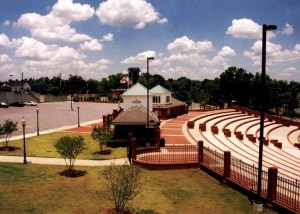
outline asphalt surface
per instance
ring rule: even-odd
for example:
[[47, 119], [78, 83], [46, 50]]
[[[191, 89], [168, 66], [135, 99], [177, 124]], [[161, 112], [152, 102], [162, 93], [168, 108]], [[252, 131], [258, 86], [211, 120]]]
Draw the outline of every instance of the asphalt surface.
[[[77, 106], [79, 105], [79, 118], [80, 124], [91, 122], [98, 122], [102, 120], [103, 115], [111, 114], [114, 108], [118, 108], [118, 104], [106, 103], [73, 102], [72, 104], [73, 110], [71, 110], [71, 102], [54, 102], [50, 103], [39, 103], [37, 106], [12, 107], [6, 108], [0, 108], [0, 123], [2, 124], [5, 120], [9, 119], [15, 122], [18, 122], [18, 131], [13, 133], [13, 137], [22, 135], [23, 129], [21, 123], [22, 118], [26, 119], [26, 124], [25, 129], [26, 135], [29, 134], [37, 133], [37, 124], [39, 124], [39, 131], [40, 133], [48, 131], [54, 129], [63, 129], [67, 127], [73, 127], [78, 125], [78, 110]], [[38, 122], [37, 119], [37, 108], [38, 107], [39, 111], [38, 116]]]

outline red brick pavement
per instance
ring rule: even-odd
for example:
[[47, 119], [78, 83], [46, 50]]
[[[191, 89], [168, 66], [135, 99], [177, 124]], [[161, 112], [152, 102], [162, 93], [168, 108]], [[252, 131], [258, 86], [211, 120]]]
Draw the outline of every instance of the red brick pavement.
[[190, 143], [186, 138], [184, 135], [183, 128], [184, 124], [191, 119], [196, 117], [203, 113], [199, 112], [192, 112], [192, 113], [185, 115], [180, 116], [176, 118], [169, 120], [164, 123], [161, 128], [161, 138], [164, 138], [167, 145], [168, 144], [190, 144]]
[[[164, 138], [166, 143], [170, 145], [175, 144], [190, 144], [190, 143], [186, 138], [184, 135], [183, 130], [182, 130], [184, 125], [187, 121], [200, 115], [202, 113], [196, 112], [197, 113], [192, 112], [192, 113], [185, 115], [180, 116], [167, 121], [161, 126], [161, 138]], [[92, 127], [96, 125], [98, 126], [102, 126], [104, 124], [100, 123], [95, 123], [97, 124], [91, 124], [83, 126], [73, 128], [65, 130], [67, 132], [74, 132], [91, 133], [92, 131]]]

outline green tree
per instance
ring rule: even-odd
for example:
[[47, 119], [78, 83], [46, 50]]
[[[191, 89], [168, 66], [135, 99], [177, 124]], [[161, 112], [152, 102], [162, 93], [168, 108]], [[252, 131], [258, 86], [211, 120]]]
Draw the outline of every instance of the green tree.
[[11, 137], [12, 133], [18, 130], [17, 126], [17, 122], [14, 122], [10, 120], [6, 120], [3, 124], [0, 124], [0, 139], [3, 145], [5, 151], [8, 147], [8, 144]]
[[127, 165], [117, 166], [113, 164], [104, 170], [103, 174], [105, 179], [105, 185], [108, 189], [110, 198], [114, 200], [115, 208], [116, 213], [119, 214], [123, 213], [126, 204], [128, 200], [132, 199], [138, 192], [138, 187], [141, 175], [140, 169], [136, 166], [132, 165]]
[[84, 140], [82, 136], [77, 136], [73, 137], [67, 136], [63, 136], [65, 137], [61, 137], [54, 145], [54, 146], [59, 154], [64, 158], [66, 164], [67, 170], [67, 171], [71, 171], [73, 170], [75, 161], [78, 155], [83, 151], [85, 143], [84, 144]]
[[243, 106], [248, 106], [249, 102], [250, 94], [250, 83], [253, 76], [251, 73], [247, 73], [247, 71], [242, 68], [230, 67], [228, 67], [228, 69], [220, 75], [220, 90], [224, 100], [226, 102], [231, 106], [232, 101], [235, 100], [238, 105]]
[[109, 127], [101, 126], [93, 126], [92, 129], [92, 133], [91, 135], [93, 139], [97, 140], [99, 144], [100, 150], [102, 152], [106, 150], [107, 142], [113, 137], [114, 133]]

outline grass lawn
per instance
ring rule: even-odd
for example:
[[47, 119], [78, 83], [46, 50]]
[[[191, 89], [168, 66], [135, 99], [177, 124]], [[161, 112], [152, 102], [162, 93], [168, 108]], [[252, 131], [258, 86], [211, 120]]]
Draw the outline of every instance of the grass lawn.
[[[46, 157], [59, 158], [60, 156], [56, 151], [55, 147], [53, 146], [57, 141], [60, 137], [67, 136], [76, 136], [80, 135], [84, 138], [85, 146], [83, 153], [78, 156], [78, 159], [93, 159], [97, 160], [108, 159], [120, 158], [127, 157], [127, 148], [120, 148], [112, 149], [112, 153], [109, 155], [100, 155], [96, 153], [100, 150], [99, 145], [95, 140], [91, 138], [90, 134], [86, 133], [59, 132], [52, 133], [33, 137], [26, 138], [26, 152], [28, 157]], [[23, 139], [18, 140], [9, 141], [9, 146], [14, 146], [20, 148], [14, 151], [0, 151], [0, 155], [23, 156]]]
[[[0, 213], [53, 213], [57, 214], [64, 213], [73, 213], [77, 214], [94, 213], [100, 213], [109, 208], [113, 208], [113, 202], [107, 199], [106, 195], [105, 187], [102, 182], [101, 172], [103, 171], [104, 167], [75, 167], [75, 169], [87, 170], [87, 175], [82, 177], [74, 178], [61, 177], [58, 173], [64, 170], [64, 166], [30, 165], [4, 163], [0, 163]], [[216, 180], [199, 169], [194, 169], [159, 171], [149, 171], [142, 169], [142, 175], [139, 194], [126, 205], [140, 214], [178, 214], [183, 213], [188, 214], [211, 213], [221, 214], [244, 213], [253, 213], [252, 206], [247, 197], [227, 187], [222, 185]], [[275, 213], [264, 207], [264, 213]]]

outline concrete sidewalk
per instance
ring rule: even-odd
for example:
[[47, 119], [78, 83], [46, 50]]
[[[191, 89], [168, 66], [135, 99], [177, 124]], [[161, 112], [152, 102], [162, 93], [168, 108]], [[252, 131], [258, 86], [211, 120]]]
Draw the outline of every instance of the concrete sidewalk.
[[[126, 158], [120, 158], [120, 159], [100, 160], [88, 160], [76, 159], [74, 166], [108, 166], [112, 164], [120, 165], [127, 164], [128, 164], [128, 159]], [[26, 159], [28, 164], [37, 164], [56, 165], [64, 165], [66, 164], [64, 159], [62, 158], [49, 158], [31, 157], [27, 157]], [[0, 162], [20, 163], [23, 163], [23, 157], [21, 156], [0, 156]]]

